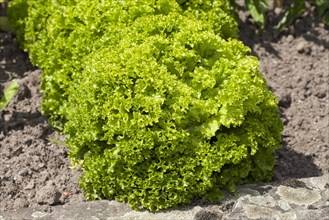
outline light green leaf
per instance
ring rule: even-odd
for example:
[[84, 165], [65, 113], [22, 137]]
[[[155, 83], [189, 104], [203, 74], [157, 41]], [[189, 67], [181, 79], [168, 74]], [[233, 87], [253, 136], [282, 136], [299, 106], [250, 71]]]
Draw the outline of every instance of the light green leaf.
[[63, 142], [59, 140], [52, 138], [48, 138], [49, 141], [60, 146], [66, 147], [66, 146], [65, 142]]
[[10, 85], [6, 90], [4, 93], [4, 94], [0, 101], [0, 111], [1, 111], [7, 106], [10, 101], [16, 94], [19, 88], [19, 84], [15, 81], [14, 82], [10, 84]]
[[256, 23], [263, 29], [265, 25], [265, 15], [268, 9], [268, 5], [267, 0], [246, 0], [245, 5], [246, 3], [246, 7]]

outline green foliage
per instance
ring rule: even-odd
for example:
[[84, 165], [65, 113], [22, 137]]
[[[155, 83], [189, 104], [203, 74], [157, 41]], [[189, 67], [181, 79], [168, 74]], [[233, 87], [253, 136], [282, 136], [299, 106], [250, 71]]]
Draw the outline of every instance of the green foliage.
[[[292, 24], [294, 21], [304, 13], [306, 9], [305, 0], [296, 0], [292, 6], [288, 9], [276, 27], [276, 28], [279, 34], [284, 28], [285, 28]], [[325, 25], [329, 27], [329, 1], [327, 0], [310, 0], [311, 3], [315, 5], [318, 13], [318, 16], [323, 19], [322, 20]]]
[[[262, 30], [266, 26], [266, 16], [268, 9], [268, 0], [245, 0], [245, 5], [247, 10], [250, 14], [257, 25], [259, 25]], [[276, 26], [277, 33], [281, 33], [283, 29], [289, 26], [299, 17], [305, 12], [306, 8], [306, 0], [296, 0], [288, 9], [284, 14], [284, 15]], [[322, 19], [325, 25], [329, 26], [329, 0], [309, 0], [309, 2], [315, 5], [317, 9], [318, 14]], [[228, 0], [231, 6], [231, 9], [236, 16], [237, 7], [236, 0]]]
[[251, 15], [256, 23], [263, 29], [265, 24], [265, 16], [268, 9], [268, 4], [267, 0], [245, 0], [245, 4], [248, 11]]
[[76, 0], [14, 0], [9, 9], [11, 19], [23, 46], [29, 52], [33, 62], [43, 68], [42, 89], [44, 96], [42, 107], [44, 112], [50, 115], [53, 124], [62, 129], [66, 137], [72, 160], [82, 165], [84, 173], [80, 180], [80, 185], [88, 199], [114, 199], [127, 202], [135, 209], [146, 208], [150, 210], [159, 210], [191, 202], [192, 198], [199, 197], [211, 201], [223, 198], [222, 188], [234, 192], [236, 184], [247, 182], [268, 181], [272, 178], [275, 159], [273, 154], [280, 146], [282, 126], [275, 97], [268, 89], [259, 69], [257, 58], [246, 54], [251, 51], [237, 39], [237, 25], [233, 18], [227, 1], [194, 0], [190, 1], [178, 0], [98, 1]]
[[329, 1], [327, 0], [311, 0], [311, 3], [317, 6], [317, 10], [318, 14], [322, 19], [324, 23], [328, 28], [329, 26]]
[[3, 96], [0, 100], [0, 111], [1, 111], [6, 108], [6, 107], [9, 103], [11, 99], [15, 96], [19, 88], [19, 84], [15, 81], [13, 81], [8, 87], [5, 91]]
[[296, 1], [286, 12], [283, 17], [280, 21], [276, 27], [277, 31], [280, 32], [285, 28], [292, 24], [296, 19], [304, 13], [306, 9], [305, 2], [304, 0], [296, 0]]

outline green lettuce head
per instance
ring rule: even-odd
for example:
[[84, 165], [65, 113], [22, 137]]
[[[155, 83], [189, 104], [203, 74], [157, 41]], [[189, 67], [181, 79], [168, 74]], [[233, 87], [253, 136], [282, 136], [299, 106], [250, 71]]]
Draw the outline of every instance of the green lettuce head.
[[158, 210], [190, 203], [193, 198], [199, 197], [212, 201], [223, 198], [223, 188], [233, 193], [237, 184], [248, 182], [268, 181], [272, 178], [275, 159], [273, 153], [280, 148], [282, 124], [279, 116], [276, 97], [269, 91], [260, 71], [257, 58], [247, 55], [250, 49], [237, 40], [237, 25], [230, 13], [230, 6], [226, 0], [84, 0], [12, 0], [9, 9], [9, 16], [22, 47], [29, 53], [32, 62], [43, 69], [41, 90], [43, 94], [42, 111], [50, 117], [51, 124], [60, 130], [67, 136], [67, 144], [70, 149], [69, 155], [73, 161], [83, 161], [83, 175], [80, 179], [80, 185], [88, 199], [113, 199], [126, 202], [136, 209]]
[[70, 91], [68, 121], [65, 126], [71, 157], [84, 159], [83, 168], [84, 172], [80, 184], [87, 198], [94, 199], [107, 198], [127, 202], [135, 209], [146, 208], [154, 211], [191, 202], [192, 198], [201, 196], [208, 200], [216, 199], [222, 196], [221, 188], [233, 191], [236, 184], [248, 181], [266, 181], [271, 179], [275, 160], [273, 154], [280, 146], [282, 125], [279, 115], [276, 98], [268, 89], [265, 81], [258, 68], [258, 60], [254, 57], [245, 55], [250, 51], [240, 41], [233, 39], [226, 40], [215, 34], [212, 28], [198, 20], [175, 13], [167, 15], [153, 15], [142, 17], [129, 27], [125, 38], [113, 49], [103, 49], [95, 52], [88, 57], [85, 70], [81, 74], [79, 84]]

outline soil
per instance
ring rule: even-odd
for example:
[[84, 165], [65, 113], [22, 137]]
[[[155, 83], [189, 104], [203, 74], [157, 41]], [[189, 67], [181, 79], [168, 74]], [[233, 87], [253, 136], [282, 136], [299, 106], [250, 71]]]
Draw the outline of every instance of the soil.
[[[283, 147], [277, 153], [274, 182], [279, 183], [289, 179], [320, 176], [329, 170], [329, 93], [328, 89], [329, 77], [329, 32], [315, 15], [314, 8], [309, 7], [306, 13], [291, 26], [278, 36], [274, 34], [273, 27], [280, 15], [271, 10], [267, 18], [268, 24], [264, 31], [260, 32], [246, 12], [240, 11], [240, 39], [253, 50], [251, 54], [257, 56], [260, 60], [260, 67], [269, 84], [269, 88], [278, 96], [281, 116], [285, 126], [283, 133]], [[19, 92], [5, 109], [0, 114], [0, 211], [6, 211], [24, 207], [42, 207], [46, 210], [51, 210], [51, 206], [81, 203], [85, 200], [82, 193], [78, 187], [78, 177], [82, 172], [68, 167], [70, 163], [64, 143], [65, 138], [53, 130], [47, 122], [47, 117], [42, 115], [40, 108], [41, 95], [38, 90], [42, 71], [31, 65], [27, 54], [20, 50], [13, 33], [0, 32], [0, 97], [4, 88], [14, 79], [20, 84]]]

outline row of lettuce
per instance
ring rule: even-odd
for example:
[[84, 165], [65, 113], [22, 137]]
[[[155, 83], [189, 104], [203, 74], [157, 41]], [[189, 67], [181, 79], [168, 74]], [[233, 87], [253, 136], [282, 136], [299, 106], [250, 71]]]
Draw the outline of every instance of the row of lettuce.
[[229, 1], [223, 0], [67, 0], [12, 0], [8, 10], [10, 20], [22, 48], [28, 52], [32, 63], [43, 69], [41, 90], [43, 94], [42, 111], [50, 117], [50, 122], [66, 136], [69, 155], [74, 163], [83, 160], [83, 174], [80, 178], [80, 186], [88, 199], [114, 199], [129, 203], [132, 208], [158, 210], [189, 203], [197, 197], [212, 201], [223, 198], [222, 188], [234, 192], [236, 183], [266, 181], [272, 178], [275, 160], [273, 153], [280, 147], [282, 124], [279, 116], [276, 97], [268, 90], [265, 80], [259, 70], [257, 58], [246, 54], [251, 50], [237, 39], [237, 24], [230, 11]]

